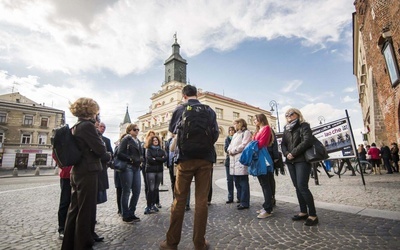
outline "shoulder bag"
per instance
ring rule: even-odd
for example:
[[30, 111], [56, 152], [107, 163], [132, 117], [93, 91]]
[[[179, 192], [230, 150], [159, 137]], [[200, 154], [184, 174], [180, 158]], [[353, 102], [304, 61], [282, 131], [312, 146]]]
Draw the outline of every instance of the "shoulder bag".
[[[329, 158], [329, 156], [325, 147], [322, 142], [317, 139], [313, 134], [312, 137], [312, 143], [313, 145], [305, 151], [304, 156], [306, 160], [306, 161], [311, 163], [313, 162], [317, 162], [325, 160]], [[301, 126], [301, 137], [303, 140], [303, 130]]]

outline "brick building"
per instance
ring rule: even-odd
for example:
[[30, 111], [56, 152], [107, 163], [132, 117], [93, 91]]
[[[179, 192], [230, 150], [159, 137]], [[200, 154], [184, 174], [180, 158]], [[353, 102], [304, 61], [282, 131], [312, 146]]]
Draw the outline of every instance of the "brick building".
[[373, 142], [389, 144], [392, 142], [400, 143], [400, 84], [399, 64], [400, 54], [400, 0], [355, 0], [354, 4], [356, 12], [353, 13], [353, 73], [357, 78], [357, 82], [359, 94], [359, 100], [363, 113], [363, 119], [365, 128], [364, 133], [364, 141], [369, 144]]

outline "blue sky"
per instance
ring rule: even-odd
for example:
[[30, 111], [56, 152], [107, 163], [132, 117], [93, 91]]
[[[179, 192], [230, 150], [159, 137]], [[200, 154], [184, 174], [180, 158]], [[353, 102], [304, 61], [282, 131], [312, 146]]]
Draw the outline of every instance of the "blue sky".
[[0, 2], [0, 94], [10, 93], [13, 88], [34, 101], [65, 110], [68, 124], [75, 121], [68, 109], [68, 101], [72, 102], [82, 96], [92, 97], [99, 102], [103, 121], [108, 125], [106, 135], [112, 139], [117, 139], [118, 127], [123, 118], [127, 104], [133, 120], [149, 110], [151, 94], [159, 90], [164, 79], [164, 62], [172, 53], [173, 34], [177, 32], [178, 42], [181, 46], [181, 54], [188, 62], [187, 72], [188, 80], [197, 87], [243, 101], [269, 111], [269, 100], [276, 100], [279, 104], [281, 129], [284, 123], [284, 111], [291, 107], [298, 107], [312, 126], [318, 125], [318, 116], [324, 116], [327, 122], [344, 117], [346, 108], [351, 118], [356, 141], [361, 142], [362, 118], [356, 86], [356, 80], [352, 73], [352, 14], [355, 10], [351, 0], [277, 0], [165, 1], [145, 0], [137, 1], [107, 0], [67, 1], [43, 0], [30, 1], [22, 0], [6, 0]]

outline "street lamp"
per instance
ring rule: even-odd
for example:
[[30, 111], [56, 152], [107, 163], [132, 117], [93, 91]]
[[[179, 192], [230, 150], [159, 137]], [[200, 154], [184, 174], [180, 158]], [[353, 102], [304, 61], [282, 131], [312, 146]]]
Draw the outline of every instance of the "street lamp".
[[278, 126], [278, 132], [280, 132], [280, 126], [279, 117], [278, 108], [278, 104], [275, 100], [271, 100], [273, 101], [270, 101], [269, 106], [270, 104], [271, 110], [269, 110], [273, 112], [274, 111], [274, 107], [276, 107], [277, 118]]
[[319, 116], [318, 118], [319, 122], [319, 124], [321, 124], [325, 123], [325, 118], [323, 116]]

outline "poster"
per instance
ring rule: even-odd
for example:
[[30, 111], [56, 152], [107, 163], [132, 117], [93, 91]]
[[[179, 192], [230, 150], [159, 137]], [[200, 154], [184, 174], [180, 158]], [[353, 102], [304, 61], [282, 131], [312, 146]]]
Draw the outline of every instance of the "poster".
[[[343, 118], [338, 120], [320, 125], [316, 127], [311, 128], [313, 135], [324, 144], [330, 157], [329, 159], [354, 158], [355, 156], [356, 149], [354, 149], [349, 123], [347, 118]], [[280, 150], [280, 146], [282, 138], [282, 133], [277, 133], [277, 138]]]

